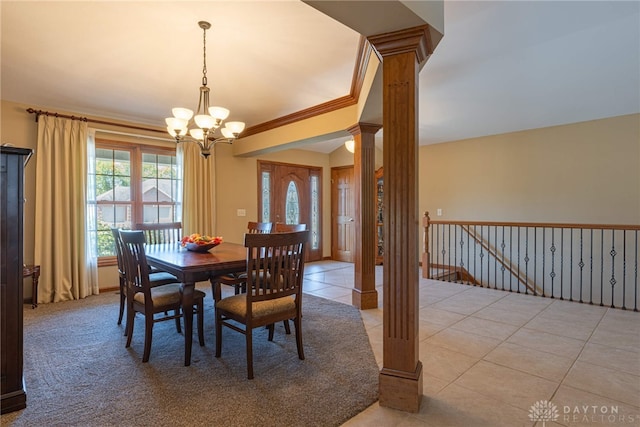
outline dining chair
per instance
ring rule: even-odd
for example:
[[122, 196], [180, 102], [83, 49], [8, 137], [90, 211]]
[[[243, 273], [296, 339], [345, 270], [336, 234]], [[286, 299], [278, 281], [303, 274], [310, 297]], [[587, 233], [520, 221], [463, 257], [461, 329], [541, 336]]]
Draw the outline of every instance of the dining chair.
[[[234, 288], [234, 293], [238, 294], [246, 291], [246, 280], [247, 276], [245, 271], [240, 273], [236, 273], [221, 275], [211, 281], [212, 294], [217, 283], [235, 287]], [[252, 234], [260, 234], [271, 233], [272, 229], [272, 222], [259, 222], [249, 221], [247, 225], [247, 233]]]
[[[121, 325], [123, 318], [127, 291], [126, 290], [125, 265], [122, 240], [120, 236], [118, 228], [113, 228], [112, 226], [111, 230], [114, 241], [117, 263], [119, 279], [120, 303], [119, 314], [117, 324]], [[169, 273], [158, 271], [149, 274], [149, 282], [151, 287], [177, 282], [177, 278]], [[125, 328], [125, 336], [126, 334], [126, 326]]]
[[304, 360], [301, 324], [301, 309], [304, 266], [304, 250], [309, 237], [309, 231], [272, 234], [246, 234], [244, 244], [247, 249], [247, 292], [222, 298], [219, 285], [215, 288], [214, 295], [215, 304], [216, 350], [215, 356], [220, 358], [222, 347], [222, 325], [245, 335], [248, 379], [254, 378], [253, 367], [252, 332], [255, 327], [269, 326], [268, 340], [273, 341], [273, 326], [275, 322], [293, 319], [294, 323], [297, 349], [299, 359]]
[[[141, 230], [144, 232], [146, 244], [177, 243], [181, 241], [182, 235], [182, 222], [172, 222], [168, 223], [135, 223], [133, 230]], [[162, 270], [151, 266], [151, 273], [161, 272]]]
[[[127, 294], [127, 335], [126, 348], [130, 347], [132, 339], [136, 312], [145, 316], [145, 338], [142, 362], [146, 363], [149, 359], [152, 339], [153, 325], [157, 322], [174, 319], [178, 333], [182, 332], [180, 324], [182, 301], [182, 285], [178, 283], [172, 283], [159, 286], [151, 287], [149, 279], [149, 269], [145, 252], [145, 237], [143, 232], [139, 230], [120, 230], [119, 234], [123, 244], [124, 266]], [[195, 313], [198, 317], [197, 323], [199, 343], [204, 347], [204, 292], [195, 289], [193, 296]], [[185, 337], [185, 343], [192, 338], [193, 337]], [[173, 309], [174, 315], [166, 314]], [[160, 313], [162, 317], [155, 317]], [[186, 366], [188, 361], [184, 360]]]
[[275, 223], [274, 230], [275, 233], [287, 232], [304, 231], [308, 228], [307, 227], [306, 224], [291, 224], [279, 223]]
[[170, 223], [139, 223], [135, 224], [134, 229], [143, 231], [146, 239], [146, 244], [176, 243], [180, 242], [182, 237], [182, 222], [172, 222]]

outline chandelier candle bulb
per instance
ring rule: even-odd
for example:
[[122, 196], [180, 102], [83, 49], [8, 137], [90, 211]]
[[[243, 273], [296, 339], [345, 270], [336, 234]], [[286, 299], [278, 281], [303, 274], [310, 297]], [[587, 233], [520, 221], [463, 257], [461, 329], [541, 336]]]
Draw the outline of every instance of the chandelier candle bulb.
[[[186, 141], [197, 143], [200, 147], [202, 157], [207, 158], [211, 154], [211, 149], [216, 142], [223, 142], [231, 144], [245, 128], [245, 122], [228, 122], [222, 127], [224, 120], [226, 120], [230, 113], [228, 109], [218, 106], [209, 106], [209, 96], [210, 90], [207, 86], [206, 45], [206, 31], [211, 28], [211, 24], [205, 21], [199, 21], [198, 25], [203, 31], [203, 73], [198, 106], [195, 116], [192, 110], [180, 107], [172, 109], [173, 117], [166, 118], [167, 131], [177, 142]], [[189, 129], [192, 118], [197, 128]], [[216, 137], [216, 132], [222, 135]]]

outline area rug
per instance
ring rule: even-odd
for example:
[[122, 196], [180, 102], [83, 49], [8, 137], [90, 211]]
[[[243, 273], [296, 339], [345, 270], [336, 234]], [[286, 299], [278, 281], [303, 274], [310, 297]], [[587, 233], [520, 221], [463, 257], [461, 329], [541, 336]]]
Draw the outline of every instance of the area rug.
[[184, 337], [178, 334], [172, 321], [158, 323], [154, 326], [151, 356], [148, 363], [142, 363], [144, 320], [140, 315], [136, 320], [132, 346], [126, 350], [122, 326], [117, 326], [118, 298], [113, 292], [76, 301], [42, 305], [33, 310], [25, 305], [24, 326], [24, 372], [27, 394], [27, 409], [1, 416], [0, 423], [4, 426], [236, 426], [339, 426], [378, 399], [378, 368], [358, 311], [354, 307], [307, 295], [303, 297], [303, 333], [305, 360], [298, 360], [294, 334], [286, 335], [282, 324], [277, 325], [274, 342], [267, 341], [267, 331], [259, 327], [254, 334], [254, 380], [247, 380], [244, 336], [224, 327], [222, 358], [215, 358], [214, 313], [210, 294], [205, 301], [205, 347], [200, 347], [194, 339], [191, 367], [184, 367]]

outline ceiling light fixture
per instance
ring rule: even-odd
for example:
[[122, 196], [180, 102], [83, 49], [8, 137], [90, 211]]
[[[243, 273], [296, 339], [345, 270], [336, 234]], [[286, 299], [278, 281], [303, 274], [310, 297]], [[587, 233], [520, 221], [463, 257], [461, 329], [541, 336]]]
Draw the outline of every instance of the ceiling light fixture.
[[351, 153], [355, 153], [355, 141], [352, 139], [345, 141], [345, 148]]
[[[217, 106], [209, 107], [209, 89], [207, 85], [206, 46], [206, 31], [212, 26], [209, 22], [201, 21], [197, 24], [203, 29], [203, 74], [197, 111], [195, 117], [192, 110], [180, 107], [172, 109], [173, 117], [165, 119], [169, 134], [175, 138], [176, 142], [187, 141], [198, 143], [201, 149], [201, 155], [206, 159], [211, 154], [210, 150], [216, 142], [225, 142], [231, 144], [245, 128], [245, 123], [236, 121], [226, 122], [222, 128], [223, 121], [229, 116], [230, 110]], [[189, 125], [192, 117], [197, 128], [189, 129]], [[219, 129], [221, 135], [216, 136], [215, 132]]]

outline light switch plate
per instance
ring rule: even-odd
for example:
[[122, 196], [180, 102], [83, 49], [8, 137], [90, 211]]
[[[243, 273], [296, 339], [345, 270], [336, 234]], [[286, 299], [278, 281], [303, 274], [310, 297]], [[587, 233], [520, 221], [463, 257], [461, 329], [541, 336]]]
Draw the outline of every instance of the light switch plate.
[[438, 208], [437, 211], [437, 216], [442, 216], [442, 209]]
[[246, 215], [246, 210], [244, 209], [237, 209], [237, 216], [241, 217], [245, 217]]

